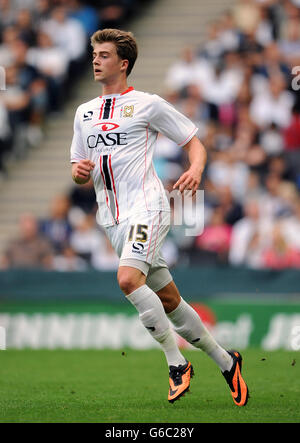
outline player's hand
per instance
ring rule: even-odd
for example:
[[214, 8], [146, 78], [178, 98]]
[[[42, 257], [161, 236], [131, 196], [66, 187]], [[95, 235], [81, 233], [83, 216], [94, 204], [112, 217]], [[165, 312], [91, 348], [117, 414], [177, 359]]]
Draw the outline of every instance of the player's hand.
[[78, 183], [83, 183], [87, 182], [90, 178], [90, 174], [93, 169], [94, 169], [95, 165], [95, 163], [88, 159], [83, 159], [85, 160], [81, 160], [77, 163], [72, 164], [72, 176], [74, 181]]
[[190, 167], [186, 172], [181, 175], [178, 181], [174, 184], [173, 189], [177, 189], [177, 187], [182, 194], [185, 190], [191, 190], [193, 195], [195, 194], [200, 184], [202, 175], [202, 170], [196, 168]]

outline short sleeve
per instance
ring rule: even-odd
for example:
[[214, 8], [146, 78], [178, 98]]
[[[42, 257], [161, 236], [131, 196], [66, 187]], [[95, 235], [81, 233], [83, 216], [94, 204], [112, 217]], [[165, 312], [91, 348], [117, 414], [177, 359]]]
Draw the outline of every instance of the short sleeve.
[[74, 127], [73, 125], [74, 132], [70, 150], [71, 158], [71, 163], [75, 163], [81, 160], [83, 160], [87, 158], [84, 145], [83, 143], [80, 124], [80, 117], [79, 108], [78, 108], [75, 115], [74, 122]]
[[180, 146], [186, 145], [196, 134], [198, 130], [194, 123], [181, 113], [175, 109], [172, 105], [157, 95], [154, 95], [152, 102], [149, 119], [150, 127], [156, 131], [161, 133], [173, 141]]

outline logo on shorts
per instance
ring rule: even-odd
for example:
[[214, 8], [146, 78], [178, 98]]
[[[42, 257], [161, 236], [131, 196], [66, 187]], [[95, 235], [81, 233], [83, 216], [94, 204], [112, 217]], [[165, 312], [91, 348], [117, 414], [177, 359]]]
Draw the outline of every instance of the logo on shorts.
[[132, 252], [139, 254], [143, 254], [144, 249], [144, 245], [142, 243], [138, 242], [134, 242], [132, 246]]

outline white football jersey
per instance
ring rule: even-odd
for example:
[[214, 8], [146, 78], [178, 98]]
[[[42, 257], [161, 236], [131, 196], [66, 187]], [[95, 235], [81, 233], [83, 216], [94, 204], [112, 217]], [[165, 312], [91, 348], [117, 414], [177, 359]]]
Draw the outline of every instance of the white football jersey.
[[196, 133], [198, 128], [192, 122], [159, 96], [137, 91], [131, 87], [123, 93], [101, 96], [79, 106], [76, 112], [74, 123], [74, 134], [71, 147], [71, 162], [77, 162], [83, 159], [91, 159], [96, 165], [91, 174], [94, 184], [99, 207], [98, 216], [98, 222], [103, 226], [108, 226], [116, 224], [135, 213], [152, 210], [169, 211], [169, 203], [161, 181], [156, 174], [152, 161], [158, 132], [163, 134], [181, 146], [187, 144]]

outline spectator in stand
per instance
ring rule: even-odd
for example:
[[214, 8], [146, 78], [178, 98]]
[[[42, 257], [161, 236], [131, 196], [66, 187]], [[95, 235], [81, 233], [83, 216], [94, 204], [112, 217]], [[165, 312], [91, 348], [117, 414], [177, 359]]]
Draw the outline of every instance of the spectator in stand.
[[234, 198], [238, 201], [244, 198], [249, 174], [249, 169], [246, 163], [236, 159], [234, 155], [234, 151], [215, 152], [207, 170], [207, 175], [213, 185], [217, 188], [225, 186], [229, 186]]
[[240, 30], [236, 26], [234, 16], [231, 10], [228, 10], [224, 12], [219, 21], [220, 29], [220, 41], [222, 44], [225, 52], [229, 51], [230, 52], [239, 50], [241, 39], [241, 34]]
[[72, 228], [68, 219], [68, 215], [70, 207], [70, 202], [67, 196], [63, 195], [57, 195], [52, 201], [50, 209], [50, 213], [48, 218], [41, 220], [40, 225], [40, 231], [51, 243], [55, 253], [60, 253], [69, 242], [70, 237], [72, 230]]
[[268, 128], [273, 122], [280, 128], [285, 128], [290, 125], [292, 116], [292, 110], [294, 103], [294, 99], [293, 94], [289, 91], [287, 89], [284, 77], [281, 75], [273, 75], [270, 79], [268, 88], [262, 93], [254, 97], [250, 107], [250, 112], [253, 122], [262, 130]]
[[18, 31], [16, 27], [12, 25], [8, 26], [3, 30], [2, 35], [2, 42], [0, 46], [0, 54], [1, 66], [6, 67], [4, 68], [11, 66], [14, 62], [14, 57], [12, 49], [12, 46], [14, 43], [18, 38]]
[[238, 0], [237, 5], [235, 5], [233, 11], [235, 23], [238, 29], [244, 34], [253, 33], [257, 28], [259, 24], [261, 17], [260, 9], [258, 2], [251, 0]]
[[47, 33], [50, 37], [52, 42], [66, 53], [69, 60], [74, 61], [80, 60], [84, 54], [86, 47], [87, 39], [83, 27], [77, 19], [69, 18], [67, 8], [63, 6], [56, 6], [51, 13], [51, 18], [44, 22], [41, 27], [43, 32]]
[[54, 44], [66, 53], [69, 61], [68, 78], [68, 82], [65, 83], [65, 87], [69, 95], [74, 83], [78, 78], [84, 67], [84, 63], [87, 43], [87, 36], [81, 23], [76, 19], [68, 17], [68, 11], [66, 7], [61, 5], [54, 8], [51, 13], [51, 18], [43, 22], [41, 26], [42, 31], [48, 34]]
[[48, 269], [52, 269], [53, 263], [53, 251], [50, 242], [43, 236], [39, 232], [37, 219], [31, 214], [24, 214], [20, 217], [19, 224], [19, 233], [18, 237], [10, 242], [1, 260], [1, 269], [14, 268], [25, 268]]
[[71, 272], [86, 271], [88, 268], [86, 261], [77, 255], [75, 251], [69, 246], [67, 245], [62, 250], [61, 254], [55, 255], [53, 262], [53, 269], [57, 271], [66, 272]]
[[260, 132], [259, 137], [259, 141], [260, 145], [268, 157], [269, 155], [270, 159], [273, 156], [277, 156], [283, 152], [284, 148], [284, 141], [282, 132], [276, 124], [272, 123], [271, 125], [264, 130]]
[[39, 31], [44, 21], [48, 20], [50, 16], [53, 1], [51, 0], [36, 0], [35, 3], [35, 7], [33, 12], [34, 16], [34, 20], [36, 24], [36, 27]]
[[22, 9], [20, 10], [19, 10], [16, 17], [15, 26], [17, 27], [19, 38], [23, 41], [30, 47], [34, 46], [36, 43], [36, 32], [33, 25], [32, 16], [31, 11], [28, 9]]
[[[21, 88], [18, 80], [19, 74], [19, 69], [14, 65], [6, 68], [6, 89], [5, 94], [1, 95], [2, 102], [7, 111], [9, 127], [9, 131], [11, 135], [11, 140], [14, 145], [14, 152], [22, 152], [24, 136], [22, 132], [27, 121], [27, 113], [30, 102], [30, 94]], [[14, 154], [11, 147], [8, 151], [9, 155]]]
[[281, 231], [281, 227], [279, 223], [276, 223], [273, 229], [272, 236], [272, 241], [271, 245], [262, 252], [262, 266], [267, 268], [279, 270], [283, 269], [292, 268], [300, 268], [300, 251], [292, 245], [289, 245], [285, 239]]
[[90, 264], [93, 256], [105, 248], [105, 236], [103, 232], [96, 226], [95, 221], [94, 215], [88, 215], [82, 214], [82, 216], [77, 219], [77, 225], [73, 226], [73, 230], [70, 237], [70, 245], [77, 255], [84, 259], [88, 263]]
[[244, 207], [245, 216], [233, 226], [230, 246], [229, 251], [229, 263], [234, 266], [245, 266], [253, 268], [262, 268], [262, 251], [268, 244], [273, 226], [272, 220], [263, 218], [261, 212], [261, 208], [256, 199], [250, 198], [246, 203]]
[[263, 57], [261, 60], [261, 64], [255, 66], [255, 71], [257, 75], [261, 75], [265, 78], [269, 79], [275, 75], [281, 76], [280, 75], [284, 76], [286, 84], [291, 80], [291, 71], [289, 66], [281, 56], [278, 44], [274, 42], [272, 42], [266, 46], [263, 51]]
[[77, 0], [67, 0], [67, 5], [69, 9], [68, 17], [75, 19], [79, 21], [83, 27], [87, 36], [90, 37], [98, 29], [102, 27], [99, 15], [96, 9], [91, 6], [85, 5], [81, 1]]
[[37, 46], [29, 49], [27, 55], [27, 62], [38, 70], [44, 77], [47, 83], [49, 110], [52, 111], [58, 111], [62, 108], [64, 92], [63, 94], [64, 84], [67, 78], [68, 67], [69, 63], [68, 56], [64, 50], [54, 45], [49, 35], [41, 31], [37, 35]]
[[119, 264], [119, 258], [118, 256], [112, 247], [107, 237], [104, 235], [104, 240], [101, 249], [96, 248], [92, 251], [91, 258], [91, 264], [93, 268], [98, 270], [105, 271], [117, 271]]
[[195, 50], [190, 47], [186, 47], [182, 50], [180, 59], [170, 67], [166, 75], [165, 84], [168, 91], [172, 91], [174, 90], [179, 92], [191, 85], [197, 85], [202, 90], [205, 86], [207, 81], [213, 74], [212, 65], [203, 58], [199, 59], [196, 55]]
[[280, 40], [279, 44], [279, 48], [282, 56], [284, 60], [292, 65], [297, 66], [300, 64], [300, 15], [289, 19], [286, 24], [286, 35]]
[[27, 62], [28, 45], [18, 38], [12, 45], [12, 50], [14, 55], [15, 63], [17, 68], [18, 82], [22, 89], [29, 93], [29, 102], [27, 118], [28, 125], [27, 132], [27, 138], [30, 144], [35, 146], [40, 142], [43, 136], [42, 131], [42, 127], [48, 106], [47, 86], [46, 82], [41, 73]]
[[300, 203], [299, 192], [298, 194], [293, 196], [293, 211], [286, 217], [282, 219], [280, 224], [282, 233], [286, 242], [291, 246], [295, 247], [300, 252]]
[[275, 220], [277, 218], [285, 215], [290, 213], [289, 203], [286, 199], [282, 197], [282, 187], [284, 186], [284, 182], [278, 173], [274, 172], [269, 172], [265, 178], [264, 183], [265, 187], [263, 192], [259, 199], [259, 202], [263, 211], [265, 219]]
[[243, 208], [242, 204], [234, 200], [232, 192], [230, 186], [223, 186], [218, 188], [217, 188], [216, 192], [218, 205], [222, 211], [224, 219], [224, 222], [228, 225], [232, 226], [243, 217]]
[[100, 15], [103, 28], [122, 28], [125, 20], [128, 16], [131, 11], [131, 4], [134, 2], [131, 0], [128, 1], [124, 0], [101, 0]]
[[229, 124], [234, 122], [235, 115], [231, 115], [234, 113], [234, 103], [236, 100], [244, 80], [244, 71], [242, 67], [240, 58], [237, 53], [229, 52], [224, 55], [222, 63], [216, 66], [215, 73], [211, 77], [206, 80], [205, 89], [202, 90], [203, 98], [209, 103], [215, 105], [218, 109], [217, 119], [221, 123]]
[[0, 0], [0, 29], [9, 26], [13, 24], [15, 20], [15, 12], [11, 0]]
[[222, 26], [217, 20], [208, 24], [207, 31], [207, 38], [200, 50], [199, 48], [198, 56], [205, 59], [213, 66], [217, 66], [221, 60], [224, 53], [224, 46], [221, 40], [222, 30]]
[[[208, 256], [210, 263], [213, 258], [216, 264], [227, 263], [231, 237], [231, 231], [232, 229], [230, 225], [226, 223], [223, 209], [220, 205], [214, 209], [209, 223], [207, 227], [205, 227], [203, 233], [195, 239], [195, 246], [199, 254], [198, 261], [205, 263]], [[197, 261], [197, 252], [194, 257]]]
[[96, 202], [96, 195], [94, 189], [94, 185], [91, 179], [89, 182], [83, 185], [79, 186], [74, 185], [71, 190], [69, 196], [71, 203], [73, 209], [80, 208], [85, 214], [94, 214], [97, 212], [98, 206]]

